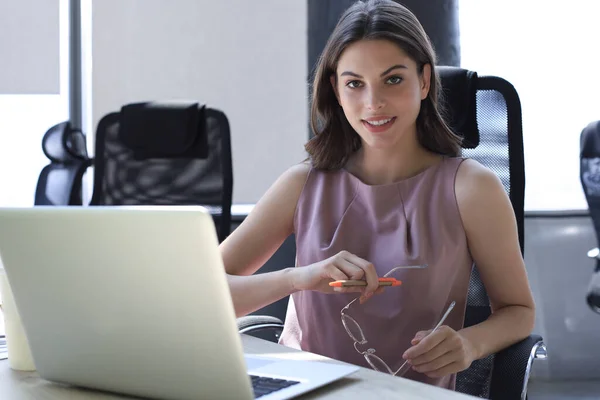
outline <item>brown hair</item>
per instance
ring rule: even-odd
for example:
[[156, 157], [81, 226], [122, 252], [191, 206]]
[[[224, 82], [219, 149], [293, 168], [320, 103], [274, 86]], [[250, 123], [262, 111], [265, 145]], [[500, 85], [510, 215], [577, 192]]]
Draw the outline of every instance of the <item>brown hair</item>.
[[432, 45], [422, 26], [414, 14], [403, 6], [391, 0], [368, 0], [357, 2], [347, 9], [338, 22], [325, 47], [317, 63], [313, 84], [311, 115], [311, 127], [315, 135], [305, 146], [314, 167], [320, 169], [338, 169], [344, 166], [350, 156], [361, 147], [361, 139], [351, 126], [336, 98], [330, 79], [336, 72], [339, 59], [342, 53], [350, 44], [363, 39], [385, 39], [394, 43], [416, 62], [418, 72], [422, 75], [425, 64], [431, 65], [431, 77], [430, 88], [427, 98], [421, 102], [421, 107], [417, 120], [417, 139], [424, 148], [436, 153], [456, 157], [460, 152], [461, 137], [455, 135], [443, 119], [438, 105], [439, 89], [439, 79], [435, 65], [435, 53]]

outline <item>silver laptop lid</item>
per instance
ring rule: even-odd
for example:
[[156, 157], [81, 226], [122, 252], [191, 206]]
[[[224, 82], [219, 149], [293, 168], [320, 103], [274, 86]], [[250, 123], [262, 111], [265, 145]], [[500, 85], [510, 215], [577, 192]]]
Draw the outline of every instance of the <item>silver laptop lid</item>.
[[147, 397], [179, 399], [217, 398], [253, 398], [245, 367], [243, 353], [212, 217], [201, 207], [161, 207], [45, 207], [0, 209], [0, 252], [40, 375], [49, 380]]

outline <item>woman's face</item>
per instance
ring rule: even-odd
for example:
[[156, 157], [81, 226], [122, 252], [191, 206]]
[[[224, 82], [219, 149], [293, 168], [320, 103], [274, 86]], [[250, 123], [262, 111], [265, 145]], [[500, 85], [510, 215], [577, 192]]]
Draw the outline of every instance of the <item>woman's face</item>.
[[350, 45], [343, 52], [339, 60], [335, 77], [330, 78], [339, 102], [349, 123], [360, 136], [364, 145], [375, 148], [386, 148], [393, 147], [408, 135], [416, 135], [416, 120], [420, 110], [421, 101], [428, 96], [430, 77], [430, 65], [425, 65], [422, 76], [418, 73], [416, 63], [405, 52], [392, 42], [385, 40], [361, 40]]

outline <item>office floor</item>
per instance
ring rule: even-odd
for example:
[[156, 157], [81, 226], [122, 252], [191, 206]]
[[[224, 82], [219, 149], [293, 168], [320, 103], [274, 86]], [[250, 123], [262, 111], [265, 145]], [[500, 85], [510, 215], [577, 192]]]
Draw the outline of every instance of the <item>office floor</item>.
[[526, 247], [525, 258], [537, 306], [536, 319], [536, 332], [542, 335], [547, 346], [549, 358], [544, 361], [535, 361], [528, 388], [529, 400], [600, 400], [600, 350], [598, 343], [600, 328], [600, 315], [592, 313], [584, 300], [593, 271], [594, 263], [587, 258], [587, 251], [595, 245], [593, 227], [589, 217], [564, 217], [562, 218], [527, 218], [525, 225]]
[[563, 381], [549, 382], [537, 380], [533, 380], [529, 382], [528, 393], [528, 400], [596, 400], [600, 399], [600, 380], [578, 381]]

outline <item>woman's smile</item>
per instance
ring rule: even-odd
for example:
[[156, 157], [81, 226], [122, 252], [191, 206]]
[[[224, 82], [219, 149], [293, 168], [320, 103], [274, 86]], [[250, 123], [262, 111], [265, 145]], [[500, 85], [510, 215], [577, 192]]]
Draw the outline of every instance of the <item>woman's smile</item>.
[[382, 116], [384, 117], [374, 117], [361, 120], [363, 125], [369, 132], [374, 133], [379, 133], [387, 131], [394, 123], [396, 121], [396, 117], [388, 117]]

